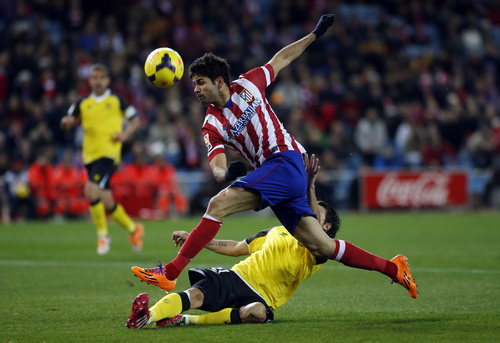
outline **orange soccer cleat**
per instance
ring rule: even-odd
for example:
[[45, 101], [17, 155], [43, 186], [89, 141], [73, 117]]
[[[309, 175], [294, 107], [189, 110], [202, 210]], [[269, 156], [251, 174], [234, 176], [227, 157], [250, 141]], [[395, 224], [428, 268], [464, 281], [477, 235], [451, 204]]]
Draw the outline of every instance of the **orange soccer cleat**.
[[176, 283], [176, 280], [168, 280], [164, 274], [164, 267], [160, 264], [155, 268], [141, 268], [137, 266], [132, 267], [131, 269], [135, 276], [139, 278], [142, 281], [147, 283], [158, 287], [168, 292], [172, 291], [175, 287]]
[[141, 223], [137, 223], [135, 227], [135, 231], [129, 236], [129, 240], [132, 245], [132, 248], [134, 252], [141, 252], [143, 245], [143, 241], [142, 239], [144, 235], [144, 227]]
[[417, 286], [414, 279], [411, 274], [407, 260], [407, 257], [403, 255], [396, 255], [393, 259], [389, 260], [394, 263], [397, 267], [397, 272], [396, 279], [393, 280], [393, 284], [395, 282], [401, 285], [407, 289], [409, 294], [413, 298], [417, 298], [418, 291], [417, 290]]

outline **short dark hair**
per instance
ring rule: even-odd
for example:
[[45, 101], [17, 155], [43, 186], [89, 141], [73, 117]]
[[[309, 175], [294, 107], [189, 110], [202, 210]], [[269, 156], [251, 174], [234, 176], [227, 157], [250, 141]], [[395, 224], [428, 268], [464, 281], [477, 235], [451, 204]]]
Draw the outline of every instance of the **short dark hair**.
[[102, 71], [108, 76], [109, 76], [109, 70], [104, 64], [100, 63], [95, 63], [90, 66], [90, 73], [92, 73], [97, 70]]
[[222, 77], [227, 85], [231, 84], [230, 83], [230, 76], [229, 78], [230, 67], [228, 63], [224, 58], [217, 56], [213, 53], [209, 52], [198, 58], [190, 65], [189, 70], [189, 77], [191, 78], [196, 75], [209, 77], [213, 84], [218, 77]]
[[341, 220], [339, 214], [335, 211], [331, 205], [324, 201], [320, 200], [318, 204], [326, 209], [325, 222], [331, 224], [331, 229], [325, 232], [331, 238], [335, 238], [336, 235], [340, 229], [341, 224]]

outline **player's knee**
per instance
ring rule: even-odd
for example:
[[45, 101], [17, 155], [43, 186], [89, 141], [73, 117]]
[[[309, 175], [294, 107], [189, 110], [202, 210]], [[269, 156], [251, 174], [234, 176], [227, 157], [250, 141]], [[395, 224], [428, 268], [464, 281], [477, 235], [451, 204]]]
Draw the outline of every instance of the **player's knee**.
[[216, 195], [210, 199], [210, 200], [207, 207], [207, 212], [213, 212], [217, 211], [220, 207], [223, 199], [218, 194]]
[[266, 307], [261, 303], [253, 303], [248, 305], [247, 305], [240, 308], [240, 317], [243, 323], [261, 323], [265, 322], [267, 315]]
[[191, 309], [195, 309], [200, 308], [203, 304], [204, 298], [204, 294], [200, 289], [196, 288], [189, 288], [189, 289], [185, 291], [189, 295], [190, 303], [190, 307]]
[[99, 198], [100, 192], [99, 186], [96, 183], [92, 182], [87, 182], [84, 187], [84, 194], [87, 199], [92, 202], [94, 200]]
[[228, 202], [232, 200], [229, 198], [231, 198], [226, 190], [223, 190], [210, 199], [207, 209], [207, 213], [216, 218], [221, 219], [229, 215], [228, 210]]

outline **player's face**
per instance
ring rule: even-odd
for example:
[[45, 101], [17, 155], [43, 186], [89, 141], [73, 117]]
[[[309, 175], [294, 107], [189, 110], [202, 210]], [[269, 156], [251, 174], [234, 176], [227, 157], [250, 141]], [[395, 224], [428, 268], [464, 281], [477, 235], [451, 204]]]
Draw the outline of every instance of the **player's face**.
[[327, 210], [326, 208], [322, 206], [318, 206], [319, 208], [319, 213], [318, 220], [322, 226], [322, 227], [325, 232], [329, 230], [331, 227], [331, 225], [327, 223], [325, 223]]
[[91, 74], [89, 80], [89, 84], [93, 92], [97, 95], [101, 95], [105, 92], [109, 85], [110, 81], [110, 79], [105, 71], [99, 70], [94, 70]]
[[218, 102], [220, 98], [219, 89], [216, 84], [212, 83], [212, 82], [208, 77], [204, 76], [195, 75], [191, 78], [194, 85], [194, 92], [200, 102], [204, 105], [213, 104]]

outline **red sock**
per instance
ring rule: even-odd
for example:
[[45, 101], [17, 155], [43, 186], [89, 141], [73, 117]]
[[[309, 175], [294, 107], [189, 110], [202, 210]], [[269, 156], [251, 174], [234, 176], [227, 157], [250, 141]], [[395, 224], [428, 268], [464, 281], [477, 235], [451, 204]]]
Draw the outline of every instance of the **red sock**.
[[330, 259], [336, 260], [350, 267], [369, 270], [375, 270], [386, 275], [392, 279], [395, 279], [397, 274], [397, 266], [390, 261], [377, 256], [359, 248], [348, 242], [341, 240], [335, 240], [336, 244], [336, 248], [334, 253]]
[[193, 229], [186, 240], [183, 244], [176, 258], [165, 266], [165, 276], [170, 280], [176, 279], [189, 262], [214, 238], [222, 224], [223, 223], [210, 217], [203, 217], [202, 219], [195, 229]]

